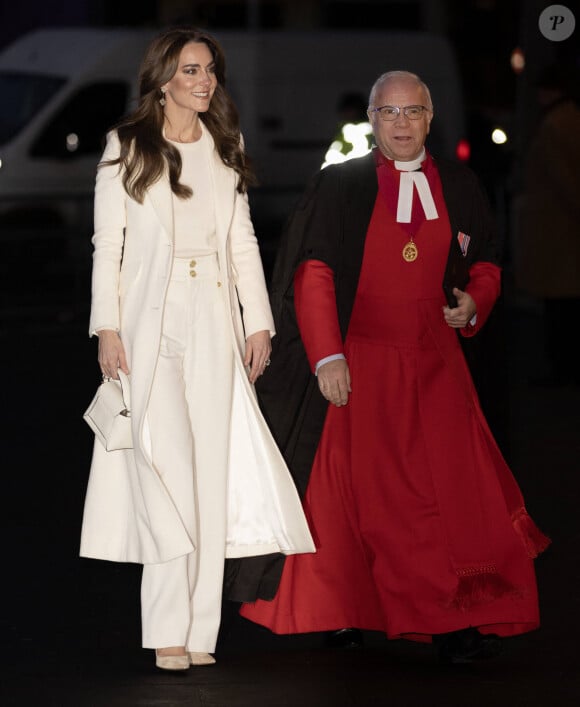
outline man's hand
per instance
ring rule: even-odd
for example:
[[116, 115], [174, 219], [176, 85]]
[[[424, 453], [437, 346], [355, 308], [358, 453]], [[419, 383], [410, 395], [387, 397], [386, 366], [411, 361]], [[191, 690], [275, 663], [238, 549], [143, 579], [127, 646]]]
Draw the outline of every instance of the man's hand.
[[458, 307], [452, 308], [444, 305], [443, 312], [446, 323], [453, 328], [462, 328], [468, 325], [476, 313], [476, 304], [472, 297], [467, 293], [455, 287], [453, 291], [458, 303]]
[[343, 358], [326, 363], [319, 368], [317, 376], [319, 388], [324, 398], [338, 407], [346, 405], [351, 391], [351, 385], [350, 374], [347, 362]]

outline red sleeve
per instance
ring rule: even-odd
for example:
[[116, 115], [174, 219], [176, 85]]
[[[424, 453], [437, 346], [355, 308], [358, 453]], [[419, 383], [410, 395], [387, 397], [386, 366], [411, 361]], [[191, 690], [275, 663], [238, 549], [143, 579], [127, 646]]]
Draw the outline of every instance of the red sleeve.
[[461, 334], [468, 337], [473, 335], [478, 332], [487, 320], [500, 293], [501, 285], [501, 268], [493, 263], [480, 261], [471, 266], [469, 283], [465, 289], [475, 301], [477, 309], [477, 315], [476, 322], [474, 326], [469, 325], [461, 330]]
[[299, 266], [294, 276], [294, 302], [298, 326], [310, 366], [313, 372], [318, 361], [328, 356], [339, 353], [343, 353], [343, 346], [338, 319], [333, 270], [325, 263], [318, 260], [306, 260]]

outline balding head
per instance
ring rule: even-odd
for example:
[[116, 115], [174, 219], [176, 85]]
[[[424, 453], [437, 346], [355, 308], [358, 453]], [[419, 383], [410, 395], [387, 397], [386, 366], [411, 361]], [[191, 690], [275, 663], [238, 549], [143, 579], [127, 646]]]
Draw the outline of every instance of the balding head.
[[412, 84], [420, 87], [425, 95], [424, 105], [433, 111], [433, 106], [429, 88], [419, 76], [411, 72], [400, 70], [395, 70], [384, 73], [378, 77], [371, 89], [369, 99], [369, 108], [378, 107], [375, 103], [378, 94], [381, 93], [386, 84], [396, 83], [405, 84]]

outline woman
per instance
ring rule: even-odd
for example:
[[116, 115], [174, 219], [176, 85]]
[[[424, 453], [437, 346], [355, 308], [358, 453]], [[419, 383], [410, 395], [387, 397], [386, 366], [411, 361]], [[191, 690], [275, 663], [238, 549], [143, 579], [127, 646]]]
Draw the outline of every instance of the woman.
[[225, 64], [222, 48], [211, 35], [192, 28], [171, 28], [152, 40], [140, 69], [140, 99], [136, 110], [111, 131], [97, 173], [90, 334], [98, 336], [98, 359], [103, 376], [117, 377], [118, 368], [129, 374], [134, 449], [108, 452], [96, 440], [84, 510], [81, 556], [144, 564], [141, 592], [143, 647], [156, 649], [156, 666], [172, 670], [216, 662], [213, 657], [220, 621], [224, 559], [281, 552], [285, 554], [315, 551], [292, 479], [260, 413], [253, 386], [269, 362], [273, 324], [258, 246], [251, 222], [246, 191], [253, 178], [242, 143], [236, 109], [224, 86]]

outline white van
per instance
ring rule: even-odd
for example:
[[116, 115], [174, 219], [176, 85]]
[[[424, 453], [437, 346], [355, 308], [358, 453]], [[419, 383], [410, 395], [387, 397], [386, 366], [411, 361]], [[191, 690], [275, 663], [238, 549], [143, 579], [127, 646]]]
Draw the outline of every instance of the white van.
[[103, 146], [103, 130], [125, 112], [133, 97], [135, 80], [141, 56], [149, 38], [141, 31], [132, 32], [111, 30], [67, 29], [36, 30], [17, 40], [0, 54], [0, 94], [3, 98], [0, 110], [0, 211], [3, 223], [79, 224], [91, 217], [91, 200], [96, 165]]
[[[214, 31], [226, 51], [228, 86], [239, 108], [247, 148], [254, 161], [262, 185], [250, 195], [259, 237], [261, 228], [274, 230], [280, 224], [310, 175], [321, 166], [327, 148], [337, 129], [337, 107], [342, 94], [360, 92], [366, 97], [376, 76], [390, 69], [407, 69], [418, 73], [430, 86], [436, 112], [428, 142], [434, 153], [454, 158], [459, 141], [464, 137], [464, 116], [460, 78], [452, 49], [445, 38], [421, 32], [347, 32], [315, 31], [289, 32]], [[156, 30], [54, 28], [32, 31], [0, 52], [0, 223], [28, 222], [82, 227], [90, 230], [95, 171], [107, 128], [135, 104], [137, 69], [146, 46]]]

